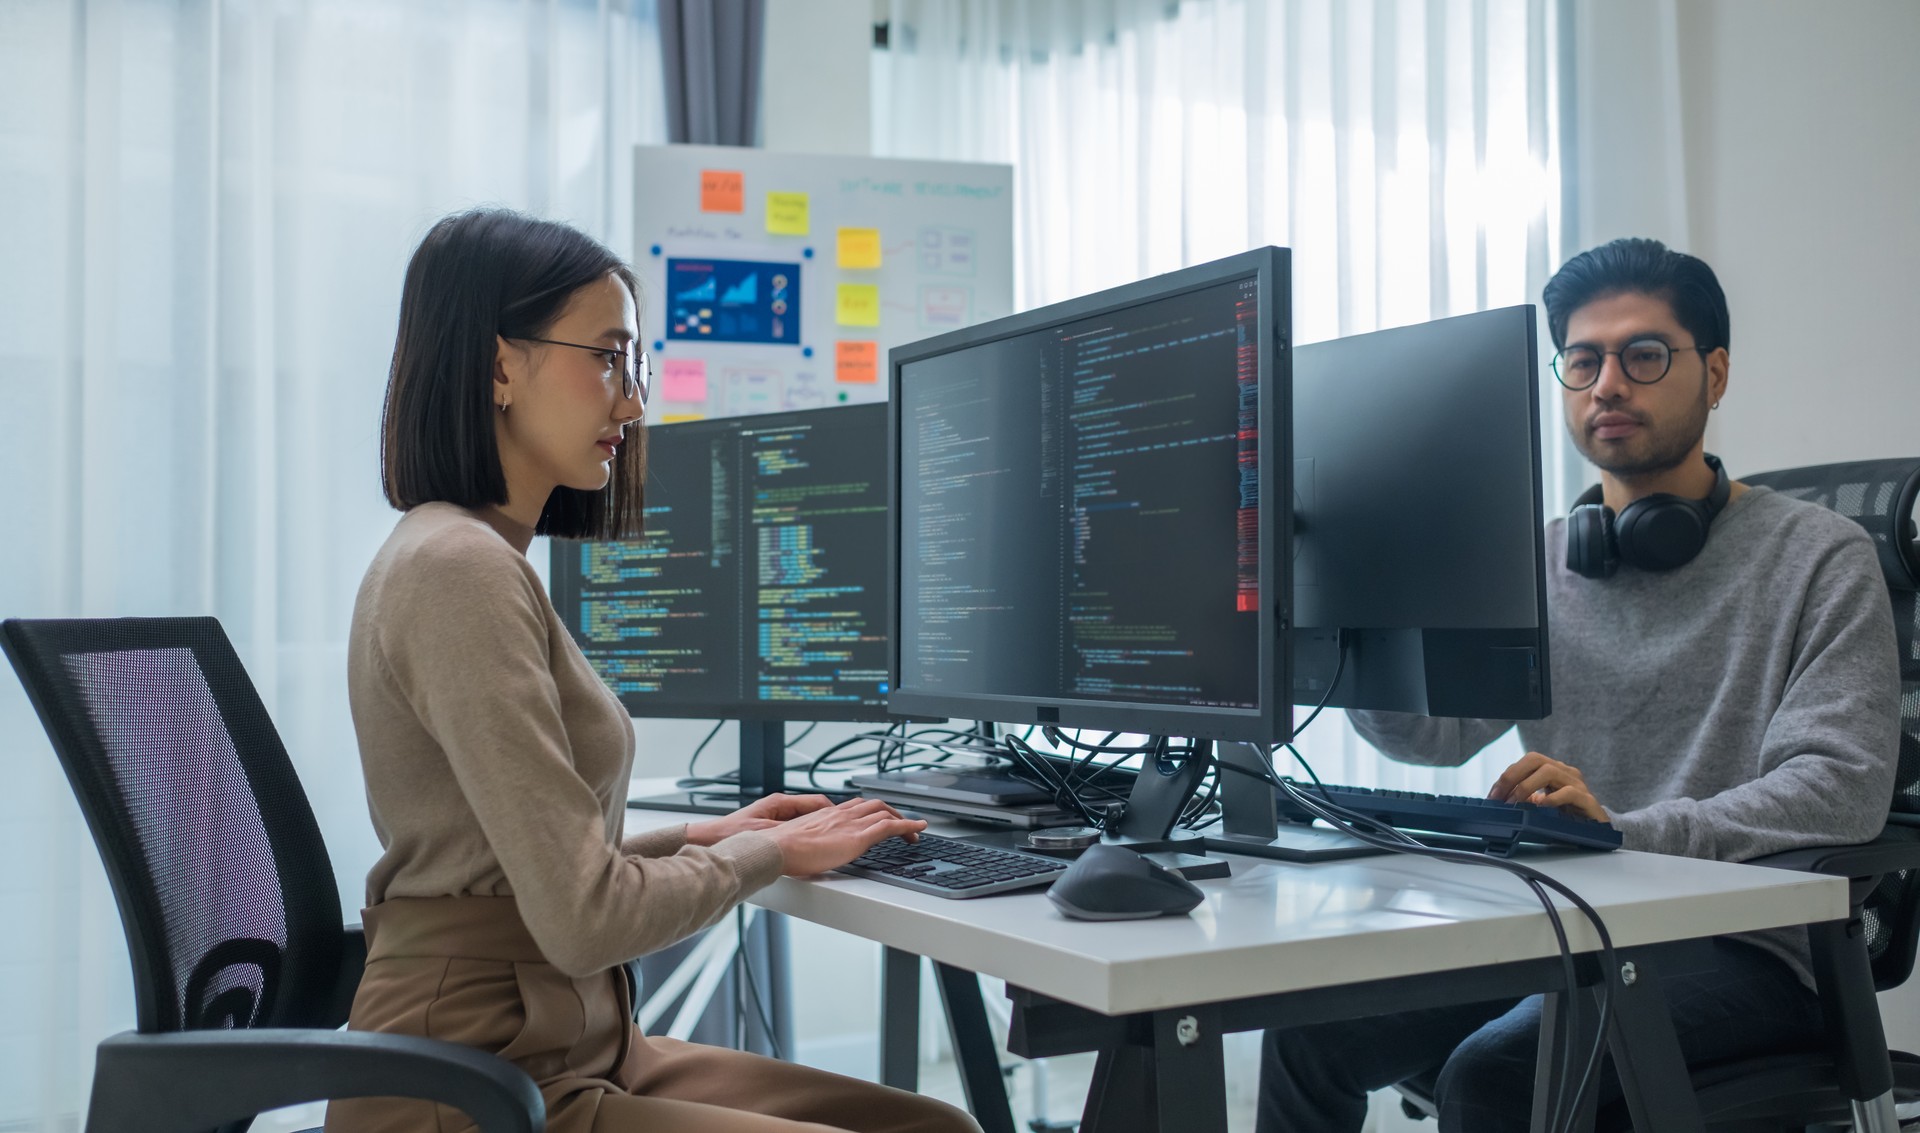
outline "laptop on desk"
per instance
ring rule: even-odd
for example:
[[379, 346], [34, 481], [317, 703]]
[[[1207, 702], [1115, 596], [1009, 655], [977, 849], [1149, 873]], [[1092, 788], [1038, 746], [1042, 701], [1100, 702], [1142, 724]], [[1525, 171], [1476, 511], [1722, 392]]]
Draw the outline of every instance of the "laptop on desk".
[[847, 788], [863, 795], [926, 814], [1009, 827], [1026, 828], [1080, 824], [1081, 817], [1054, 804], [1048, 791], [1025, 781], [1000, 768], [974, 767], [954, 770], [926, 769], [855, 774], [847, 779]]

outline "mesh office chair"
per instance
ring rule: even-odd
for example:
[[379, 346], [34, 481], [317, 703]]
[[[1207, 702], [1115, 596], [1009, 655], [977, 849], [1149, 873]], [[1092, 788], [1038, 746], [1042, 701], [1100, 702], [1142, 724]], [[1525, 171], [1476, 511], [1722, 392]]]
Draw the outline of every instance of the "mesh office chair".
[[331, 865], [306, 797], [263, 705], [221, 627], [213, 618], [0, 622], [0, 644], [16, 669], [66, 771], [110, 877], [131, 952], [138, 1027], [99, 1044], [87, 1130], [240, 1133], [264, 1110], [332, 1098], [387, 1096], [431, 1099], [463, 1111], [486, 1133], [538, 1133], [545, 1125], [544, 1103], [532, 1080], [511, 1063], [468, 1047], [417, 1037], [341, 1031], [367, 953], [359, 927], [344, 928]]
[[[1809, 849], [1768, 856], [1752, 863], [1846, 877], [1852, 882], [1852, 915], [1844, 925], [1816, 927], [1812, 932], [1813, 965], [1827, 1024], [1814, 1049], [1691, 1068], [1702, 1115], [1710, 1128], [1727, 1133], [1775, 1133], [1833, 1125], [1889, 1133], [1897, 1128], [1893, 1103], [1920, 1099], [1920, 1057], [1887, 1049], [1875, 993], [1901, 985], [1912, 972], [1920, 926], [1920, 535], [1913, 518], [1920, 487], [1920, 458], [1816, 466], [1739, 477], [1743, 482], [1827, 506], [1859, 522], [1874, 540], [1892, 601], [1902, 680], [1900, 757], [1886, 830], [1877, 841], [1860, 846]], [[1432, 1116], [1433, 1075], [1421, 1076], [1400, 1087], [1408, 1116]], [[1599, 1112], [1596, 1129], [1621, 1131], [1633, 1127], [1623, 1105], [1617, 1103]]]

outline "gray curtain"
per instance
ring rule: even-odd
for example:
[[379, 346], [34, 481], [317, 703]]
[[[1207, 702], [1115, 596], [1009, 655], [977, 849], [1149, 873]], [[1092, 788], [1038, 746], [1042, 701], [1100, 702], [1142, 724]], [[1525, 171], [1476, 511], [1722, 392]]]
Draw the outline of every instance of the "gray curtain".
[[658, 16], [663, 56], [669, 140], [674, 143], [753, 146], [756, 138], [761, 56], [765, 23], [765, 0], [658, 0]]

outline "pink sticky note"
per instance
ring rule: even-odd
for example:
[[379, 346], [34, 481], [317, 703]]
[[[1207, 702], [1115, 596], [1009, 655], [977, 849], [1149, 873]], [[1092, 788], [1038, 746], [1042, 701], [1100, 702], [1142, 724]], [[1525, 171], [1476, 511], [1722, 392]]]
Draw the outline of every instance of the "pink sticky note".
[[665, 400], [680, 402], [705, 402], [708, 396], [705, 361], [697, 359], [670, 359], [663, 362], [662, 375], [662, 395]]

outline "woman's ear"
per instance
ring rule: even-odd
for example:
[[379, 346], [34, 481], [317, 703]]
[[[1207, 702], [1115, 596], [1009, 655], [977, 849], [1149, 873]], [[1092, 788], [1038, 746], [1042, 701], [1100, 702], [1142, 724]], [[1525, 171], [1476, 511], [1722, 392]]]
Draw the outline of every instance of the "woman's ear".
[[496, 408], [505, 411], [511, 403], [517, 387], [523, 381], [526, 361], [525, 352], [503, 337], [496, 335], [496, 351], [493, 369], [492, 398]]

